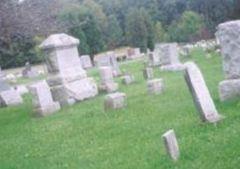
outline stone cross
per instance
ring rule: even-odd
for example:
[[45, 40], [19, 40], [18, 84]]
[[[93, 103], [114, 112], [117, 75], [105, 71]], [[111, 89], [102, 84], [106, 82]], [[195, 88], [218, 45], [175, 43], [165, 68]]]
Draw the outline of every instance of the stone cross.
[[167, 152], [174, 161], [177, 161], [180, 155], [178, 143], [176, 137], [174, 130], [170, 130], [168, 131], [162, 136], [165, 146]]
[[222, 118], [218, 113], [216, 109], [215, 105], [212, 99], [209, 91], [207, 87], [204, 79], [202, 74], [200, 70], [196, 64], [192, 62], [188, 62], [184, 65], [186, 65], [185, 76], [186, 82], [192, 95], [193, 99], [197, 109], [198, 110], [203, 121], [208, 121], [206, 122], [214, 123], [218, 122]]

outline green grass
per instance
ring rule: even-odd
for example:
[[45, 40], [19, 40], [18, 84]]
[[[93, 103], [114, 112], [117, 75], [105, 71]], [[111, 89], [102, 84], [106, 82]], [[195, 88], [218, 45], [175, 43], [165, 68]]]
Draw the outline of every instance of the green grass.
[[[128, 105], [125, 109], [107, 112], [103, 110], [104, 92], [95, 98], [76, 104], [71, 107], [66, 107], [59, 112], [46, 118], [34, 118], [31, 114], [33, 113], [30, 96], [24, 96], [25, 104], [17, 107], [0, 109], [0, 169], [96, 169], [207, 169], [227, 169], [238, 168], [240, 160], [240, 116], [239, 111], [240, 105], [238, 101], [233, 101], [226, 103], [220, 103], [218, 96], [218, 83], [223, 79], [221, 61], [220, 56], [214, 54], [212, 58], [206, 59], [203, 51], [197, 50], [192, 53], [190, 60], [196, 61], [203, 73], [218, 110], [226, 118], [216, 126], [209, 124], [202, 123], [195, 108], [190, 94], [183, 78], [183, 73], [162, 73], [156, 67], [154, 76], [163, 78], [166, 87], [165, 91], [162, 95], [154, 96], [147, 95], [146, 83], [142, 76], [142, 71], [143, 65], [140, 61], [129, 64], [123, 64], [121, 68], [127, 70], [135, 75], [137, 82], [130, 86], [120, 86], [120, 91], [125, 92], [127, 96]], [[178, 162], [173, 162], [166, 154], [161, 136], [165, 131], [172, 128], [175, 130], [178, 140], [181, 152], [181, 156]], [[97, 70], [92, 70], [88, 74], [98, 78]], [[116, 81], [120, 82], [120, 78]]]

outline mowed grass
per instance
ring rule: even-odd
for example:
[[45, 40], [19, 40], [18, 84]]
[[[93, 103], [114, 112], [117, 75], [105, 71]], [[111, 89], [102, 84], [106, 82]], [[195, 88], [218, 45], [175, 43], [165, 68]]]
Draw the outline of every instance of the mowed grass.
[[[129, 86], [120, 85], [120, 90], [126, 93], [128, 105], [126, 109], [105, 112], [103, 107], [105, 93], [101, 93], [95, 98], [76, 104], [71, 107], [66, 107], [59, 112], [48, 117], [42, 118], [33, 118], [32, 113], [31, 96], [25, 96], [25, 104], [17, 107], [0, 109], [0, 169], [96, 169], [207, 169], [227, 169], [238, 168], [240, 160], [240, 104], [237, 100], [226, 103], [220, 103], [218, 95], [218, 84], [223, 78], [221, 59], [218, 55], [212, 53], [212, 57], [207, 59], [202, 51], [197, 50], [192, 53], [191, 57], [187, 59], [196, 61], [203, 73], [212, 96], [219, 112], [226, 118], [216, 125], [202, 123], [195, 108], [190, 94], [184, 80], [183, 73], [161, 72], [156, 68], [154, 73], [156, 78], [163, 78], [166, 87], [163, 94], [154, 96], [147, 94], [146, 82], [142, 75], [143, 63], [140, 61], [120, 65], [122, 69], [134, 74], [136, 78], [136, 83]], [[166, 154], [161, 135], [169, 129], [174, 129], [178, 138], [181, 154], [179, 161], [173, 162]], [[97, 70], [90, 70], [89, 74], [99, 80]], [[121, 80], [117, 79], [120, 84]]]

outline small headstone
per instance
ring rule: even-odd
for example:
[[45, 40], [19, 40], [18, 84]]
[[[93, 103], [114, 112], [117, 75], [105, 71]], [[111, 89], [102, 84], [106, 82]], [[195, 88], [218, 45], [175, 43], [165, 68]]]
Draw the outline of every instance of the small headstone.
[[38, 73], [32, 69], [32, 68], [29, 62], [26, 62], [25, 67], [22, 72], [22, 76], [26, 78], [33, 78], [38, 76]]
[[219, 83], [219, 90], [220, 100], [223, 101], [232, 100], [230, 99], [239, 98], [240, 96], [240, 79], [233, 79], [231, 80], [225, 80]]
[[84, 69], [88, 69], [93, 67], [90, 56], [88, 55], [84, 55], [80, 57], [82, 66]]
[[156, 52], [151, 52], [149, 53], [148, 54], [149, 66], [159, 66], [160, 64], [160, 56], [159, 58]]
[[18, 105], [23, 103], [23, 101], [21, 97], [14, 89], [9, 89], [11, 90], [1, 91], [0, 94], [0, 103], [2, 107], [11, 106], [13, 106]]
[[121, 93], [117, 92], [118, 93], [108, 94], [105, 98], [105, 110], [113, 109], [117, 109], [124, 108], [126, 105], [126, 95], [125, 93]]
[[186, 65], [185, 76], [186, 82], [192, 95], [195, 105], [198, 110], [203, 121], [208, 121], [206, 122], [214, 123], [218, 122], [222, 118], [218, 113], [216, 109], [215, 105], [212, 99], [209, 91], [207, 87], [204, 79], [202, 74], [200, 70], [196, 64], [192, 62], [189, 62], [184, 65]]
[[118, 90], [118, 84], [114, 82], [113, 76], [113, 72], [111, 67], [110, 67], [104, 66], [106, 67], [100, 67], [99, 69], [101, 81], [99, 87], [100, 90], [107, 91], [109, 93], [114, 92]]
[[143, 71], [143, 75], [146, 80], [151, 79], [155, 78], [154, 77], [154, 75], [153, 68], [149, 67], [146, 67]]
[[46, 81], [43, 81], [39, 82], [30, 86], [29, 85], [29, 90], [33, 96], [33, 103], [35, 110], [38, 114], [40, 116], [46, 116], [52, 114], [57, 111], [60, 110], [60, 105], [58, 102], [54, 102], [52, 97], [50, 89]]
[[135, 82], [135, 77], [132, 75], [127, 74], [123, 76], [122, 79], [123, 84], [128, 85], [129, 85]]
[[19, 93], [21, 95], [27, 94], [29, 91], [25, 85], [19, 85], [15, 87], [14, 86], [15, 91]]
[[178, 143], [176, 137], [174, 130], [170, 130], [168, 131], [164, 134], [163, 134], [162, 138], [163, 138], [166, 150], [170, 157], [175, 161], [177, 161], [178, 160], [180, 155]]
[[150, 80], [147, 82], [148, 92], [150, 94], [161, 94], [163, 92], [164, 88], [163, 80], [161, 79], [152, 79], [154, 80]]

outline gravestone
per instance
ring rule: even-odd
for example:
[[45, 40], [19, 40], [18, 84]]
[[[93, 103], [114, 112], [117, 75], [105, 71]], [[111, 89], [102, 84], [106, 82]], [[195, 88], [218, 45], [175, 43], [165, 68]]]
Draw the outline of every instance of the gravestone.
[[185, 79], [193, 98], [194, 104], [195, 102], [196, 107], [200, 114], [202, 120], [205, 121], [212, 123], [215, 123], [222, 119], [222, 118], [218, 113], [215, 106], [210, 94], [210, 93], [207, 87], [204, 79], [202, 74], [200, 70], [196, 64], [192, 62], [187, 62], [186, 65], [185, 75]]
[[88, 55], [83, 55], [80, 57], [82, 66], [84, 69], [88, 69], [93, 67], [90, 56]]
[[220, 101], [224, 101], [232, 99], [236, 97], [240, 97], [240, 65], [240, 54], [239, 56], [240, 50], [240, 20], [235, 20], [237, 21], [231, 21], [220, 24], [217, 28], [216, 37], [220, 45], [223, 63], [223, 68], [225, 79], [226, 80], [222, 81], [219, 85], [219, 87]]
[[149, 53], [148, 54], [148, 58], [149, 66], [159, 66], [160, 64], [160, 56], [159, 58], [156, 52], [151, 52]]
[[151, 67], [147, 67], [143, 69], [143, 76], [146, 80], [151, 79], [155, 78], [154, 77], [154, 73], [152, 68]]
[[135, 77], [134, 76], [129, 74], [125, 74], [122, 78], [122, 83], [126, 85], [129, 85], [135, 82]]
[[178, 49], [178, 44], [176, 43], [166, 43], [162, 44], [156, 44], [155, 47], [155, 51], [159, 57], [160, 61], [160, 66], [161, 64], [160, 70], [167, 71], [178, 71], [183, 70], [185, 69], [184, 65], [180, 63]]
[[108, 94], [105, 98], [105, 102], [104, 104], [105, 110], [118, 109], [120, 109], [126, 107], [126, 95], [127, 94], [118, 92], [116, 93]]
[[18, 105], [23, 103], [23, 101], [19, 93], [17, 92], [12, 88], [2, 79], [0, 79], [0, 105], [1, 107], [12, 106]]
[[161, 79], [152, 79], [154, 80], [149, 80], [147, 83], [148, 93], [151, 94], [161, 94], [163, 92], [164, 88], [163, 80]]
[[113, 70], [113, 74], [115, 77], [121, 75], [121, 71], [118, 63], [117, 60], [116, 56], [114, 52], [107, 52], [107, 54], [109, 57], [111, 66]]
[[29, 90], [30, 92], [33, 96], [33, 105], [35, 110], [39, 116], [46, 116], [51, 114], [59, 110], [60, 110], [60, 105], [58, 102], [54, 102], [52, 97], [50, 89], [46, 81], [40, 81], [42, 82], [37, 82], [37, 83], [30, 86], [29, 85]]
[[79, 57], [77, 46], [80, 44], [79, 40], [66, 34], [55, 34], [48, 37], [39, 47], [44, 50], [45, 54], [45, 59], [50, 77], [48, 80], [48, 83], [51, 88], [52, 96], [53, 96], [53, 100], [59, 102], [63, 106], [69, 104], [69, 100], [81, 101], [90, 98], [94, 97], [98, 94], [98, 90], [95, 81], [91, 78], [87, 77], [86, 71], [82, 68], [81, 63]]
[[170, 130], [168, 131], [162, 136], [166, 150], [170, 157], [175, 161], [177, 161], [178, 160], [180, 155], [178, 143], [176, 137], [174, 130]]
[[103, 91], [107, 91], [109, 93], [114, 92], [118, 90], [118, 84], [114, 82], [113, 75], [113, 71], [111, 67], [104, 66], [106, 67], [100, 67], [99, 70], [101, 81], [99, 87], [99, 89]]
[[26, 78], [33, 78], [38, 76], [38, 73], [32, 69], [32, 68], [29, 62], [26, 62], [25, 67], [22, 72], [22, 76]]

